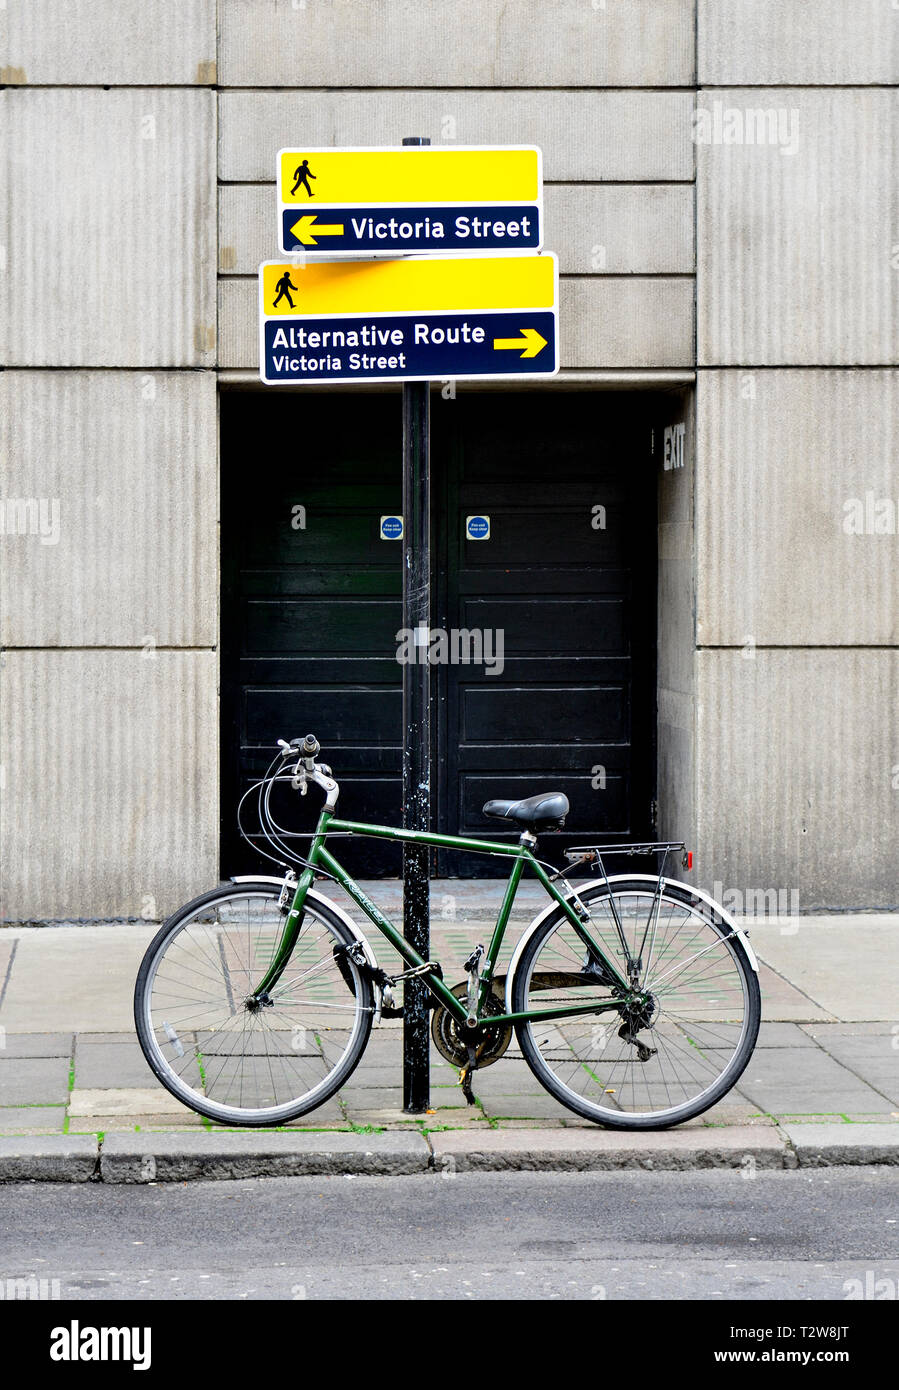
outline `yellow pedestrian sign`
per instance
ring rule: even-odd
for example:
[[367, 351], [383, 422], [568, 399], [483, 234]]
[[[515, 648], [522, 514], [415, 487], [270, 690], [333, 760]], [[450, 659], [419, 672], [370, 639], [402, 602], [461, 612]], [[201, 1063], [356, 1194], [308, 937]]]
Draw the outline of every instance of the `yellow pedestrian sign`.
[[308, 263], [302, 266], [265, 261], [259, 272], [260, 372], [265, 383], [382, 380], [427, 380], [556, 375], [559, 363], [557, 311], [558, 266], [554, 254], [528, 256], [438, 257]]
[[340, 257], [446, 252], [480, 256], [486, 252], [529, 253], [543, 246], [542, 155], [538, 147], [408, 146], [282, 149], [277, 160], [280, 250], [286, 254], [300, 250]]

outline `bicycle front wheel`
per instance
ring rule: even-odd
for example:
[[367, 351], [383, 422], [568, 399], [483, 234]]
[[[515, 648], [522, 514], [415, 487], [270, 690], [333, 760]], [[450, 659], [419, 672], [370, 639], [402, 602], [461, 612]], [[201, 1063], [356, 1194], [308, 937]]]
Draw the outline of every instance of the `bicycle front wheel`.
[[757, 976], [742, 941], [712, 906], [684, 885], [668, 882], [658, 899], [652, 882], [629, 880], [596, 885], [578, 895], [591, 912], [586, 930], [627, 979], [627, 958], [641, 961], [638, 984], [646, 1003], [629, 1011], [591, 965], [591, 955], [561, 908], [552, 914], [525, 946], [512, 983], [513, 1010], [519, 1012], [613, 1002], [612, 1010], [516, 1025], [520, 1047], [535, 1076], [560, 1102], [583, 1117], [609, 1128], [636, 1130], [666, 1128], [702, 1113], [727, 1093], [743, 1072], [756, 1042], [760, 1018], [760, 994]]
[[274, 1125], [291, 1120], [322, 1104], [344, 1083], [359, 1061], [371, 1031], [374, 1001], [371, 983], [342, 949], [354, 940], [346, 925], [324, 904], [307, 899], [298, 940], [282, 976], [270, 990], [270, 1003], [261, 1006], [251, 995], [270, 964], [284, 926], [278, 888], [261, 882], [220, 888], [191, 901], [168, 920], [151, 943], [141, 965], [135, 989], [135, 1021], [140, 1044], [155, 1075], [174, 1096], [199, 1113], [222, 1123], [240, 1126]]

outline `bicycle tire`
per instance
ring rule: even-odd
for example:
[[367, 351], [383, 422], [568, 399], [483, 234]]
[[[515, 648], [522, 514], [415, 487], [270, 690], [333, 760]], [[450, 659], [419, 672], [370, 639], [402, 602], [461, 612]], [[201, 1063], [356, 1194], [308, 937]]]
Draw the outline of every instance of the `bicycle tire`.
[[[622, 1015], [609, 1012], [547, 1023], [518, 1023], [516, 1031], [521, 1051], [540, 1084], [571, 1111], [606, 1128], [624, 1130], [665, 1129], [699, 1115], [718, 1102], [736, 1083], [752, 1055], [760, 1025], [761, 1005], [757, 974], [743, 943], [717, 911], [687, 885], [666, 881], [660, 905], [659, 921], [666, 902], [679, 913], [678, 921], [666, 916], [668, 937], [699, 922], [708, 945], [680, 966], [665, 964], [669, 982], [648, 963], [645, 987], [652, 993], [654, 979], [659, 979], [655, 1019], [635, 1033], [647, 1047], [656, 1044], [651, 1056], [642, 1061], [633, 1043], [621, 1038]], [[561, 908], [554, 910], [525, 943], [510, 986], [513, 1012], [551, 1007], [566, 990], [547, 988], [544, 982], [559, 978], [559, 957], [571, 973], [573, 956], [582, 968], [586, 952]], [[631, 918], [627, 899], [646, 907], [656, 891], [645, 879], [624, 879], [595, 885], [579, 893], [580, 900], [594, 909], [587, 929], [595, 933], [601, 927], [599, 944], [623, 966], [623, 951], [614, 952], [617, 935], [608, 899], [613, 892], [623, 923]], [[741, 1003], [737, 1002], [735, 987], [715, 983], [715, 969], [728, 960], [740, 985]], [[586, 987], [578, 980], [575, 1002], [586, 1003], [585, 988], [594, 988], [597, 1000], [612, 998], [612, 989], [599, 981]], [[684, 972], [699, 961], [708, 961], [692, 972], [697, 988], [687, 1006], [675, 993], [688, 994]], [[692, 1071], [688, 1084], [664, 1070], [680, 1052], [685, 1073]], [[674, 1104], [671, 1092], [674, 1085], [693, 1092]], [[720, 997], [703, 997], [698, 987], [704, 981]], [[584, 1029], [591, 1029], [591, 1042], [583, 1041]], [[638, 1104], [641, 1089], [646, 1093], [643, 1108]], [[663, 1092], [670, 1103], [657, 1104]], [[734, 996], [721, 1002], [726, 989]], [[721, 1052], [723, 1065], [712, 1059]], [[709, 959], [721, 947], [720, 956]]]
[[[283, 926], [279, 887], [261, 881], [221, 886], [188, 902], [167, 919], [147, 949], [138, 973], [134, 996], [134, 1016], [139, 1042], [152, 1071], [167, 1090], [195, 1112], [224, 1124], [256, 1127], [283, 1124], [320, 1106], [344, 1084], [359, 1062], [372, 1030], [374, 1004], [372, 984], [346, 953], [336, 957], [334, 951], [356, 940], [344, 921], [323, 902], [307, 903], [297, 944], [282, 978], [272, 989], [273, 1005], [251, 1010], [245, 997], [266, 968]], [[301, 986], [317, 997], [300, 1000], [287, 992]], [[241, 921], [240, 900], [247, 904]]]

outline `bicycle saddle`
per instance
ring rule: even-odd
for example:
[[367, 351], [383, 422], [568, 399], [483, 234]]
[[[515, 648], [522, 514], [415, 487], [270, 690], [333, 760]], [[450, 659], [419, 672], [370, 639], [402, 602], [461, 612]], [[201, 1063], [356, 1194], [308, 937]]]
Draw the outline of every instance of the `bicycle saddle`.
[[520, 800], [493, 799], [487, 802], [483, 807], [484, 816], [509, 819], [532, 829], [561, 828], [569, 809], [569, 800], [564, 794], [556, 792], [539, 794]]

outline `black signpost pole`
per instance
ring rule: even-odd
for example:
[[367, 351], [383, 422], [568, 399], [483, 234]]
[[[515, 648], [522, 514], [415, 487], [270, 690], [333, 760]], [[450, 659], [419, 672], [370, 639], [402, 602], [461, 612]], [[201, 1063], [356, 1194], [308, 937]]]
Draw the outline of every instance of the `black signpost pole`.
[[[416, 658], [427, 655], [430, 629], [430, 415], [429, 382], [403, 383], [403, 628], [415, 635], [411, 648]], [[426, 659], [403, 664], [402, 714], [403, 718], [402, 771], [403, 827], [415, 830], [430, 829], [430, 668]], [[422, 1114], [429, 1106], [429, 992], [419, 978], [411, 978], [404, 985], [404, 1111]], [[405, 936], [423, 958], [429, 959], [429, 847], [406, 842], [403, 846], [403, 912]], [[403, 145], [429, 145], [429, 137], [405, 137]]]

